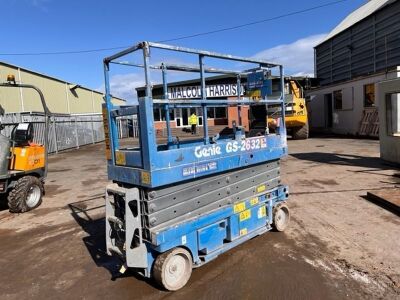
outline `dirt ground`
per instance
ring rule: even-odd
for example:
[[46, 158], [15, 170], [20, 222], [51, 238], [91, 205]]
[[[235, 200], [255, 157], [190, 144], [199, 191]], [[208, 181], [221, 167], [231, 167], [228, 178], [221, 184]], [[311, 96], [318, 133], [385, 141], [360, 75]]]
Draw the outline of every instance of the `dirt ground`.
[[290, 186], [291, 196], [288, 202], [292, 215], [291, 227], [284, 233], [270, 232], [253, 239], [221, 256], [203, 267], [194, 270], [191, 279], [185, 288], [174, 293], [159, 290], [153, 283], [129, 272], [122, 277], [112, 281], [112, 277], [118, 269], [118, 262], [106, 255], [104, 239], [104, 189], [107, 182], [103, 143], [50, 157], [50, 168], [43, 204], [36, 210], [22, 215], [10, 214], [4, 207], [0, 214], [0, 299], [94, 299], [98, 298], [131, 299], [260, 299], [364, 299], [369, 298], [400, 299], [400, 216], [362, 198], [370, 190], [393, 189], [400, 187], [400, 170], [384, 164], [379, 160], [379, 142], [374, 140], [327, 138], [313, 138], [306, 141], [289, 141], [289, 156], [285, 158], [282, 166], [283, 182]]

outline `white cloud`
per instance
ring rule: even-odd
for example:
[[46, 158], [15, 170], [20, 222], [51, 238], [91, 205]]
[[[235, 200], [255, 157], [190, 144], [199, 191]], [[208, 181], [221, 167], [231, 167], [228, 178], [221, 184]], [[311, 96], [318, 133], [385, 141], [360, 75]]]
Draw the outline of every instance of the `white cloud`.
[[[123, 99], [129, 102], [135, 102], [137, 98], [136, 89], [137, 87], [144, 86], [144, 76], [140, 74], [136, 73], [130, 73], [126, 74], [118, 74], [111, 76], [110, 81], [110, 87], [112, 95]], [[104, 85], [100, 90], [104, 91]]]
[[[110, 89], [113, 96], [121, 98], [128, 101], [129, 104], [137, 104], [137, 95], [136, 88], [145, 86], [145, 80], [144, 73], [139, 71], [139, 73], [115, 74], [110, 77]], [[168, 82], [171, 82], [188, 79], [186, 75], [181, 72], [173, 71], [168, 71]], [[150, 76], [152, 85], [159, 84], [162, 82], [161, 76], [160, 72], [154, 71], [152, 69]], [[96, 90], [104, 93], [104, 84]]]
[[313, 47], [327, 35], [325, 34], [317, 34], [300, 39], [292, 43], [279, 45], [272, 48], [266, 49], [254, 55], [255, 58], [274, 62], [282, 64], [285, 70], [285, 74], [295, 76], [313, 76], [314, 72], [314, 51]]

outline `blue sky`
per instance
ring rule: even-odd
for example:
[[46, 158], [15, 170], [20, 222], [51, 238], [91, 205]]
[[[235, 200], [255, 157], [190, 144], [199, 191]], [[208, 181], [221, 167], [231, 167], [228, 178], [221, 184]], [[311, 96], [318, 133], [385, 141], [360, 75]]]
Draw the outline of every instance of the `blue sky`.
[[[0, 45], [0, 53], [43, 52], [63, 51], [105, 48], [131, 45], [142, 40], [157, 41], [237, 25], [271, 17], [331, 2], [332, 0], [296, 0], [263, 1], [259, 0], [193, 1], [168, 0], [170, 1], [75, 0], [0, 0], [1, 6], [2, 41]], [[230, 31], [173, 42], [172, 44], [244, 56], [255, 56], [283, 63], [289, 74], [308, 74], [313, 72], [313, 46], [348, 14], [366, 2], [366, 0], [349, 0], [342, 3], [301, 14]], [[94, 53], [61, 55], [35, 56], [8, 56], [0, 55], [0, 60], [86, 86], [90, 88], [99, 89], [103, 86], [102, 58], [117, 51], [115, 50]], [[115, 92], [121, 96], [129, 98], [133, 87], [141, 82], [141, 77], [136, 73], [129, 73], [123, 71], [112, 78]]]

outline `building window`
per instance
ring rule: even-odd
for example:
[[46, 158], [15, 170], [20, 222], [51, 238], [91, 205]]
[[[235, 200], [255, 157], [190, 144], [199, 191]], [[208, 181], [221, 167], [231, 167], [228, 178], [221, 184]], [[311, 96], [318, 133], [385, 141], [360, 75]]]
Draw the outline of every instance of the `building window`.
[[[174, 109], [169, 109], [170, 121], [173, 121], [175, 119], [174, 116]], [[165, 109], [160, 109], [161, 113], [161, 120], [164, 121], [165, 121]]]
[[342, 99], [343, 101], [342, 94], [342, 90], [336, 90], [338, 91], [333, 91], [334, 108], [336, 110], [341, 110], [343, 106], [342, 105]]
[[215, 118], [215, 108], [213, 107], [208, 107], [207, 110], [207, 116], [210, 120], [211, 119]]
[[154, 114], [154, 121], [160, 121], [161, 119], [160, 110], [161, 109], [157, 108], [156, 109], [155, 108], [153, 112]]
[[[164, 109], [156, 108], [154, 110], [154, 121], [165, 121], [165, 111]], [[173, 121], [175, 118], [174, 110], [172, 109], [170, 109], [170, 121]]]
[[226, 108], [224, 107], [216, 107], [215, 110], [215, 118], [226, 118], [227, 116], [226, 112]]
[[387, 94], [386, 97], [386, 116], [387, 134], [390, 136], [400, 136], [400, 93], [396, 93], [392, 94]]
[[364, 107], [374, 107], [375, 105], [375, 84], [371, 83], [373, 84], [368, 84], [364, 85]]

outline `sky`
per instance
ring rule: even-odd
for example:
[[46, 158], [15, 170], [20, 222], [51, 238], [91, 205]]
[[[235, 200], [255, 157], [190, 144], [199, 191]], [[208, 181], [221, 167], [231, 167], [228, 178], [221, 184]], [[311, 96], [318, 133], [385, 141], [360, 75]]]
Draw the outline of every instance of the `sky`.
[[[278, 1], [268, 0], [204, 0], [200, 1], [180, 0], [157, 1], [87, 0], [0, 0], [1, 8], [2, 39], [0, 45], [0, 60], [52, 76], [93, 89], [103, 90], [103, 58], [120, 50], [113, 50], [88, 53], [61, 55], [3, 55], [7, 54], [70, 51], [130, 46], [140, 41], [159, 41], [229, 27], [282, 15], [328, 3], [335, 0], [282, 0]], [[283, 64], [288, 75], [304, 75], [313, 74], [313, 47], [343, 19], [351, 12], [366, 2], [366, 0], [348, 0], [341, 3], [296, 15], [286, 17], [233, 30], [171, 42], [170, 44], [243, 56], [260, 58]], [[144, 82], [141, 72], [123, 67], [112, 74], [111, 81], [113, 94], [129, 100], [134, 99], [133, 89]], [[171, 80], [180, 80], [178, 76], [172, 75]], [[161, 61], [162, 54], [154, 59]]]

